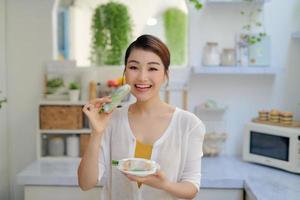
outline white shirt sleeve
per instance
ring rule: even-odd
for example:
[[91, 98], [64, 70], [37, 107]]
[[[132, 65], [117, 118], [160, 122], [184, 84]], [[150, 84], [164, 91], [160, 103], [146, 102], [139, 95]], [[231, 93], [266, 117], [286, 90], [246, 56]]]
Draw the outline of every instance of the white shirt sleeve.
[[199, 192], [200, 185], [201, 173], [201, 159], [203, 155], [203, 151], [202, 149], [205, 131], [205, 127], [203, 123], [200, 121], [191, 131], [189, 135], [188, 142], [187, 156], [186, 161], [181, 179], [181, 181], [185, 181], [193, 183]]
[[106, 179], [107, 179], [107, 175], [106, 171], [110, 164], [110, 127], [107, 127], [104, 132], [103, 135], [99, 154], [98, 165], [99, 172], [98, 177], [98, 183], [102, 184], [100, 185], [105, 185]]

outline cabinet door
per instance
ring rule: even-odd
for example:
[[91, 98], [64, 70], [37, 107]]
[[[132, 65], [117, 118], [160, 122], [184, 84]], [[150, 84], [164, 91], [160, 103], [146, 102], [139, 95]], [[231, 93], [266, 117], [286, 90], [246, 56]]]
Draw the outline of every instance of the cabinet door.
[[97, 187], [91, 190], [87, 191], [83, 191], [78, 187], [56, 186], [25, 186], [24, 189], [25, 195], [24, 200], [77, 200], [101, 200], [101, 188]]
[[202, 188], [204, 189], [200, 189], [200, 191], [196, 197], [195, 199], [198, 200], [226, 200], [243, 200], [244, 198], [244, 191], [241, 189], [220, 189], [206, 188]]

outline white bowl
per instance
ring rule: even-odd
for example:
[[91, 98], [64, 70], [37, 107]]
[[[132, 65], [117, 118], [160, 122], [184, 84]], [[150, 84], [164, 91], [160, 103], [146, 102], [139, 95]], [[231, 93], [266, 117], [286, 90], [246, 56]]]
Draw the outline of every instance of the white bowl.
[[117, 167], [122, 173], [138, 176], [147, 176], [153, 174], [155, 174], [158, 169], [160, 168], [159, 164], [154, 161], [141, 158], [128, 158], [120, 160], [119, 159]]

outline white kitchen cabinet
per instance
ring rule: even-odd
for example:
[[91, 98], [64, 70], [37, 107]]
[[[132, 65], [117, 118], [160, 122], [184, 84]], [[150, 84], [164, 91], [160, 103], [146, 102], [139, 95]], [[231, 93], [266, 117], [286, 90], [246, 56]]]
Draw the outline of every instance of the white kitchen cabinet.
[[101, 197], [101, 187], [97, 187], [88, 191], [82, 191], [79, 187], [73, 186], [30, 186], [26, 185], [28, 186], [24, 186], [24, 200], [77, 200], [102, 200]]
[[244, 190], [242, 189], [224, 189], [206, 188], [201, 188], [200, 191], [196, 197], [195, 200], [243, 200], [244, 198]]
[[[101, 200], [101, 187], [97, 187], [91, 190], [87, 191], [81, 191], [79, 187], [73, 186], [67, 187], [69, 186], [25, 186], [24, 189], [25, 195], [24, 200], [54, 200], [52, 199], [59, 200]], [[201, 189], [195, 200], [244, 200], [244, 191], [241, 189], [213, 189], [205, 188]], [[247, 200], [253, 200], [252, 198]]]
[[254, 194], [248, 193], [246, 190], [245, 195], [245, 200], [256, 200], [258, 199], [254, 196], [252, 195]]

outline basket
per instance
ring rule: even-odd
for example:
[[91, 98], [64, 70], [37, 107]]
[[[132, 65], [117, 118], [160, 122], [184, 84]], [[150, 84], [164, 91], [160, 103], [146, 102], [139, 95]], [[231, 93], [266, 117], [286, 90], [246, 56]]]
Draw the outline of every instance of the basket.
[[83, 118], [82, 107], [80, 106], [52, 106], [46, 105], [48, 106], [40, 106], [40, 128], [43, 129], [82, 129], [83, 127]]

